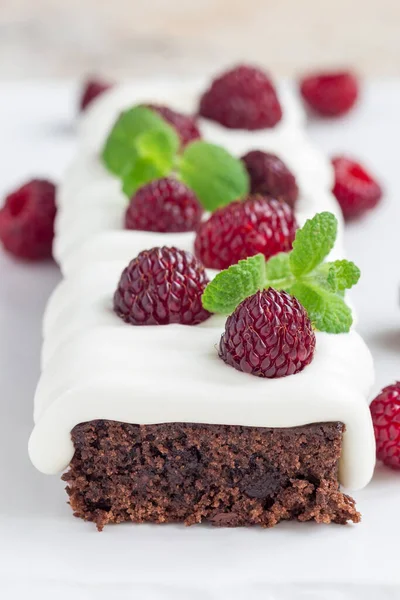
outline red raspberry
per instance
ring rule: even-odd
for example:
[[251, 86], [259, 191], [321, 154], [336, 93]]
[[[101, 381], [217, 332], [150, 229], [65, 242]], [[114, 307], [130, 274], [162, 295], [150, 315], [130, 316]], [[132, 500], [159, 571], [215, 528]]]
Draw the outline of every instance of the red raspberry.
[[319, 73], [305, 77], [300, 82], [300, 91], [303, 98], [306, 102], [314, 111], [323, 116], [339, 116], [348, 112], [353, 106], [358, 98], [359, 88], [358, 80], [354, 74], [350, 72], [344, 71], [345, 72], [325, 73]]
[[195, 117], [181, 113], [175, 111], [166, 106], [152, 104], [148, 104], [147, 107], [155, 111], [169, 124], [174, 127], [180, 138], [182, 148], [191, 142], [201, 138], [201, 134], [198, 128]]
[[384, 388], [378, 396], [373, 401], [370, 406], [374, 429], [377, 448], [377, 458], [390, 467], [394, 469], [400, 469], [400, 382], [397, 382]]
[[314, 353], [316, 340], [312, 325], [304, 308], [296, 299], [285, 292], [269, 288], [245, 299], [227, 319], [224, 333], [221, 338], [219, 350], [219, 356], [228, 364], [241, 371], [261, 377], [273, 378], [291, 375], [299, 372], [312, 361]]
[[196, 230], [202, 218], [203, 210], [194, 193], [181, 182], [172, 178], [166, 178], [153, 181], [139, 189], [132, 198], [125, 215], [125, 225], [126, 229], [163, 232], [183, 232]]
[[201, 223], [195, 241], [195, 253], [206, 267], [217, 269], [225, 269], [243, 259], [261, 252], [267, 259], [279, 252], [286, 252], [291, 250], [297, 227], [295, 217], [289, 205], [282, 203], [277, 200], [259, 196], [250, 197], [243, 201], [237, 201], [215, 211], [207, 221]]
[[191, 253], [172, 247], [156, 247], [142, 252], [126, 267], [121, 276], [114, 298], [114, 312], [127, 323], [134, 325], [164, 325], [172, 323], [180, 323], [186, 325], [195, 325], [207, 319], [211, 314], [202, 307], [201, 297], [209, 281], [203, 266]]
[[0, 238], [5, 249], [12, 254], [20, 258], [30, 260], [37, 260], [52, 257], [52, 243], [54, 235], [54, 221], [56, 213], [55, 196], [55, 185], [46, 180], [32, 180], [6, 197], [4, 205], [0, 210]]
[[293, 208], [298, 196], [298, 189], [295, 177], [287, 167], [283, 161], [275, 155], [258, 150], [254, 150], [247, 153], [242, 159], [248, 172], [250, 177], [251, 193], [271, 196], [279, 200], [287, 202]]
[[87, 107], [94, 99], [108, 90], [112, 87], [112, 84], [99, 79], [90, 79], [85, 82], [81, 95], [80, 102], [80, 110], [84, 111]]
[[341, 207], [345, 219], [348, 220], [359, 216], [366, 211], [375, 207], [382, 197], [382, 190], [380, 186], [368, 172], [358, 163], [345, 157], [337, 157], [332, 159], [335, 175], [335, 182], [333, 192]]
[[212, 82], [211, 86], [203, 95], [200, 102], [199, 114], [204, 117], [215, 121], [228, 128], [254, 130], [273, 127], [282, 119], [282, 110], [274, 87], [268, 76], [263, 71], [250, 66], [242, 65], [222, 74]]

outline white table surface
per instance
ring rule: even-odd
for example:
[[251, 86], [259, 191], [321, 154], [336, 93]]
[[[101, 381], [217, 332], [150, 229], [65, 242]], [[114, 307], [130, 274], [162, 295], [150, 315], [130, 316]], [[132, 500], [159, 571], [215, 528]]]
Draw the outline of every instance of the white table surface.
[[[47, 297], [60, 277], [55, 265], [23, 265], [0, 253], [0, 598], [11, 600], [22, 598], [49, 600], [129, 599], [152, 600], [235, 600], [246, 598], [253, 600], [348, 600], [356, 598], [371, 600], [400, 598], [399, 542], [400, 538], [400, 474], [380, 467], [369, 487], [354, 494], [364, 519], [360, 525], [347, 527], [284, 523], [271, 530], [249, 529], [217, 529], [201, 526], [197, 527], [132, 525], [111, 526], [99, 535], [94, 526], [72, 518], [61, 479], [40, 474], [29, 463], [26, 446], [32, 423], [32, 395], [38, 378], [41, 318]], [[361, 268], [363, 277], [353, 295], [360, 318], [359, 328], [375, 356], [377, 371], [376, 391], [400, 376], [399, 254], [400, 196], [399, 140], [400, 136], [400, 81], [382, 81], [367, 85], [361, 106], [349, 117], [339, 121], [315, 122], [310, 125], [310, 135], [329, 153], [348, 151], [371, 165], [384, 182], [387, 194], [380, 208], [346, 230], [347, 253]], [[74, 86], [66, 83], [21, 84], [0, 85], [0, 125], [1, 195], [30, 176], [59, 177], [74, 151]]]

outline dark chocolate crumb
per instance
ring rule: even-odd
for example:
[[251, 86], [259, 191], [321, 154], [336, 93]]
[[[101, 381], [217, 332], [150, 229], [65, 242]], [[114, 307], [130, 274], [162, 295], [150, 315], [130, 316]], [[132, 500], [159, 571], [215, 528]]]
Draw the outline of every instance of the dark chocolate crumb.
[[286, 429], [176, 423], [151, 425], [134, 425], [110, 421], [98, 420], [77, 425], [72, 432], [75, 453], [68, 472], [63, 475], [72, 508], [76, 516], [95, 523], [100, 531], [107, 523], [119, 523], [124, 521], [161, 523], [182, 522], [188, 525], [207, 521], [216, 526], [232, 527], [249, 525], [272, 526], [283, 520], [315, 521], [319, 523], [360, 522], [360, 514], [356, 511], [354, 500], [340, 491], [337, 475], [344, 426], [340, 423], [321, 423]]

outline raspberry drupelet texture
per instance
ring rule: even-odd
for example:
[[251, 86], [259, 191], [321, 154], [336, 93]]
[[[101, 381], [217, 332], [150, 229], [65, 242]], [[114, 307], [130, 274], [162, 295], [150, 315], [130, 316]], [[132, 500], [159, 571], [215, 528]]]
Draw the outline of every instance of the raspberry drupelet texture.
[[56, 213], [55, 196], [55, 185], [49, 181], [36, 179], [30, 181], [6, 197], [4, 205], [0, 210], [0, 239], [5, 249], [16, 257], [28, 260], [38, 260], [52, 257], [52, 245], [54, 234], [54, 221]]
[[298, 373], [312, 361], [314, 353], [316, 340], [312, 325], [304, 308], [295, 298], [284, 292], [271, 289], [260, 291], [244, 300], [227, 320], [224, 333], [221, 338], [219, 350], [219, 356], [229, 365], [243, 372], [266, 378], [276, 378]]
[[93, 101], [96, 98], [112, 87], [111, 83], [98, 79], [90, 79], [85, 82], [82, 92], [80, 100], [80, 110], [84, 111]]
[[327, 73], [319, 73], [305, 77], [300, 82], [300, 91], [303, 98], [308, 105], [316, 112], [322, 116], [332, 117], [342, 115], [348, 112], [353, 106], [358, 98], [359, 90], [358, 78], [352, 72], [344, 71], [345, 72]]
[[371, 414], [374, 428], [376, 443], [377, 458], [391, 468], [400, 470], [400, 382], [397, 382], [384, 388], [378, 396], [373, 401], [370, 406]]
[[114, 295], [114, 312], [127, 323], [134, 325], [164, 325], [172, 323], [178, 323], [186, 325], [195, 325], [207, 319], [211, 314], [202, 307], [201, 297], [209, 281], [203, 266], [191, 253], [172, 247], [156, 247], [140, 253], [125, 269], [122, 274], [116, 291]]
[[172, 178], [164, 178], [151, 182], [140, 188], [132, 198], [126, 212], [125, 219], [125, 229], [163, 232], [184, 232], [196, 230], [202, 218], [203, 210], [195, 194], [181, 182]]
[[373, 208], [378, 204], [382, 197], [382, 189], [377, 181], [365, 169], [362, 165], [355, 161], [345, 157], [336, 157], [332, 159], [335, 176], [335, 182], [332, 190], [340, 205], [345, 219], [350, 220], [360, 216], [365, 212]]
[[195, 241], [195, 254], [207, 268], [224, 269], [241, 260], [259, 253], [263, 254], [267, 259], [279, 252], [291, 251], [297, 227], [294, 213], [287, 203], [261, 196], [251, 196], [243, 201], [237, 201], [215, 211], [207, 221], [202, 222], [198, 230]]
[[250, 178], [250, 190], [252, 194], [260, 194], [269, 196], [286, 202], [293, 208], [298, 197], [298, 188], [295, 177], [282, 160], [274, 154], [268, 153], [258, 150], [247, 152], [242, 158]]
[[191, 142], [201, 138], [201, 134], [197, 124], [196, 117], [175, 111], [166, 106], [153, 104], [147, 104], [147, 108], [151, 109], [158, 113], [164, 120], [174, 127], [180, 138], [182, 148]]
[[228, 128], [236, 129], [255, 130], [274, 127], [282, 118], [282, 109], [273, 84], [268, 76], [260, 69], [245, 65], [240, 65], [216, 78], [212, 83], [210, 87], [203, 95], [200, 102], [199, 112], [201, 116], [215, 121]]

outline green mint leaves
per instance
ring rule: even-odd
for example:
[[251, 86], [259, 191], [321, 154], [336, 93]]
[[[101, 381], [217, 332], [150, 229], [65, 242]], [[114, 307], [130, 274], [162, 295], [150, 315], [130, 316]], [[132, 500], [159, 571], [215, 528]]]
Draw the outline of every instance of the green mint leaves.
[[320, 213], [314, 218], [306, 222], [302, 229], [298, 230], [293, 246], [293, 250], [290, 254], [290, 268], [293, 274], [298, 277], [311, 272], [320, 264], [333, 248], [337, 234], [337, 221], [332, 214], [327, 213]]
[[232, 156], [222, 147], [209, 143], [200, 141], [196, 141], [187, 146], [180, 160], [180, 176], [186, 185], [194, 191], [206, 210], [212, 211], [246, 195], [249, 190], [249, 184], [248, 175], [243, 163]]
[[169, 125], [155, 112], [143, 106], [138, 106], [134, 108], [126, 111], [121, 114], [114, 125], [106, 141], [102, 154], [103, 161], [108, 170], [118, 176], [123, 177], [127, 170], [131, 169], [139, 156], [143, 158], [148, 157], [152, 154], [151, 148], [155, 146], [146, 136], [151, 132], [161, 132], [165, 135], [164, 145], [167, 143], [174, 155], [179, 145], [179, 139], [174, 129]]
[[352, 324], [351, 311], [343, 299], [344, 291], [359, 282], [360, 270], [351, 261], [341, 260], [325, 263], [323, 262], [333, 247], [337, 231], [337, 220], [333, 214], [324, 212], [307, 221], [302, 229], [298, 230], [291, 252], [277, 254], [266, 262], [264, 256], [260, 254], [241, 261], [218, 274], [207, 287], [202, 298], [203, 306], [211, 312], [230, 314], [242, 300], [261, 289], [270, 287], [286, 291], [296, 297], [305, 308], [315, 328], [330, 333], [341, 333], [348, 332]]
[[143, 106], [137, 106], [122, 113], [109, 134], [102, 152], [102, 159], [108, 170], [121, 179], [124, 193], [130, 198], [139, 187], [153, 180], [171, 175], [180, 179], [193, 190], [206, 210], [212, 211], [246, 195], [249, 190], [248, 175], [242, 162], [232, 156], [221, 147], [201, 141], [196, 141], [190, 144], [179, 155], [180, 141], [175, 129], [154, 111]]
[[240, 302], [260, 289], [264, 288], [266, 264], [263, 254], [258, 254], [229, 267], [228, 269], [220, 272], [206, 288], [203, 294], [202, 299], [203, 306], [211, 312], [226, 314], [232, 313]]

